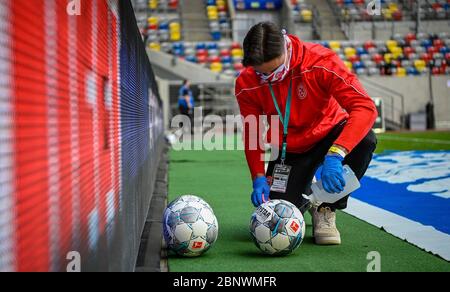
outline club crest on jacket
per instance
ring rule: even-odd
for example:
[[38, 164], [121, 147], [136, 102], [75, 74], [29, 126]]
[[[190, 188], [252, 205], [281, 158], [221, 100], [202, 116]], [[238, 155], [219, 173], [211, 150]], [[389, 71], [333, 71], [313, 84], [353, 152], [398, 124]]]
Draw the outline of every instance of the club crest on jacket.
[[302, 100], [306, 98], [307, 96], [307, 91], [305, 86], [303, 82], [301, 82], [298, 87], [297, 94], [298, 94], [298, 98]]

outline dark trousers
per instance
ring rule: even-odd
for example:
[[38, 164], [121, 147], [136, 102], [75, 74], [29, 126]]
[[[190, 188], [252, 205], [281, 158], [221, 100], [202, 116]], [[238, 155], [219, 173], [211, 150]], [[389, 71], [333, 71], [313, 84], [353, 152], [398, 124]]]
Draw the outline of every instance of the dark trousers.
[[[314, 176], [318, 168], [322, 165], [329, 150], [341, 133], [345, 125], [345, 121], [338, 125], [321, 141], [313, 148], [303, 154], [287, 153], [286, 164], [292, 167], [291, 173], [289, 178], [287, 192], [283, 193], [271, 192], [270, 199], [281, 199], [289, 201], [294, 204], [303, 211], [308, 202], [302, 196], [302, 194], [311, 195], [311, 184]], [[372, 130], [367, 135], [353, 150], [343, 161], [343, 165], [348, 165], [355, 173], [359, 180], [361, 180], [368, 168], [373, 156], [373, 152], [375, 151], [377, 142], [376, 136]], [[348, 196], [333, 204], [324, 204], [320, 207], [330, 207], [333, 211], [337, 209], [341, 210], [347, 207]], [[280, 163], [280, 158], [270, 163], [267, 172], [267, 177], [272, 177], [275, 164]]]

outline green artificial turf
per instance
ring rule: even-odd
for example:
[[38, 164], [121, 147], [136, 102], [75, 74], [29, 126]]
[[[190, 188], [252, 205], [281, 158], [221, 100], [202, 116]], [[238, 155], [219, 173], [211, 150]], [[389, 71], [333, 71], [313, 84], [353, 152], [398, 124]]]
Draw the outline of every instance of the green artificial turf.
[[[292, 255], [285, 257], [271, 257], [261, 254], [251, 241], [248, 226], [251, 215], [254, 209], [250, 203], [251, 183], [243, 151], [171, 151], [169, 194], [171, 200], [183, 194], [195, 194], [202, 197], [211, 204], [219, 221], [220, 233], [218, 241], [210, 251], [201, 257], [192, 259], [173, 256], [169, 257], [169, 269], [173, 272], [253, 272], [326, 271], [366, 271], [369, 262], [366, 258], [369, 251], [376, 251], [381, 254], [381, 271], [450, 271], [450, 263], [423, 251], [367, 223], [341, 212], [338, 213], [338, 220], [343, 242], [342, 246], [317, 246], [313, 244], [312, 237], [311, 218], [307, 215], [307, 235], [301, 247]], [[450, 149], [450, 144], [426, 144], [394, 141], [382, 139], [392, 137], [411, 137], [423, 139], [438, 139], [450, 142], [450, 133], [438, 133], [400, 134], [380, 134], [378, 152], [386, 150], [401, 150]]]
[[450, 132], [426, 132], [412, 133], [406, 132], [404, 133], [387, 133], [378, 135], [378, 139], [379, 141], [377, 149], [377, 153], [380, 153], [386, 150], [399, 150], [403, 151], [410, 150], [450, 150]]

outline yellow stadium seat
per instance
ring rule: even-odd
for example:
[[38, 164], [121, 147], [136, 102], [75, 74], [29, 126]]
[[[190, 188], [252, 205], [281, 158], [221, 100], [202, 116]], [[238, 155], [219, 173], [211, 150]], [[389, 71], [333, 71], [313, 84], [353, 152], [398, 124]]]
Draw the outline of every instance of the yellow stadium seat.
[[150, 9], [155, 10], [158, 8], [158, 0], [149, 0], [148, 5]]
[[353, 68], [353, 64], [352, 63], [348, 61], [344, 61], [345, 66], [351, 71]]
[[181, 39], [181, 33], [179, 32], [173, 32], [175, 33], [170, 33], [170, 40], [173, 41], [180, 41]]
[[303, 21], [310, 22], [312, 21], [313, 15], [312, 11], [310, 10], [302, 10], [301, 12], [301, 16], [303, 20]]
[[161, 49], [161, 45], [159, 43], [153, 42], [149, 44], [149, 48], [152, 50], [156, 51], [160, 51]]
[[401, 67], [397, 69], [397, 76], [400, 77], [405, 77], [406, 75], [406, 69], [402, 67]]
[[216, 6], [207, 6], [207, 14], [209, 19], [212, 20], [218, 19], [218, 7]]
[[217, 0], [216, 3], [217, 7], [225, 7], [226, 5], [226, 4], [225, 0]]
[[170, 22], [169, 28], [171, 33], [181, 32], [179, 31], [181, 31], [181, 27], [180, 23], [176, 22], [172, 22], [171, 24]]
[[424, 71], [426, 67], [426, 62], [423, 60], [415, 60], [414, 63], [415, 66], [418, 71]]
[[222, 63], [216, 62], [214, 63], [212, 63], [210, 68], [211, 68], [212, 71], [218, 73], [222, 72], [223, 68], [223, 67]]
[[216, 20], [220, 17], [218, 17], [218, 13], [214, 12], [208, 12], [208, 19], [211, 20]]
[[217, 6], [211, 5], [212, 6], [207, 6], [207, 12], [210, 13], [218, 13], [218, 9]]
[[382, 9], [382, 14], [386, 20], [391, 20], [392, 18], [392, 11], [388, 9]]
[[148, 20], [148, 24], [151, 25], [158, 25], [159, 21], [158, 17], [149, 17]]
[[342, 47], [341, 46], [340, 42], [336, 41], [331, 41], [329, 44], [331, 49], [334, 50], [338, 50]]
[[399, 47], [391, 47], [390, 50], [392, 54], [394, 59], [397, 59], [403, 55], [403, 49]]
[[243, 58], [244, 56], [243, 50], [241, 49], [236, 48], [238, 49], [234, 49], [231, 51], [231, 55], [234, 57], [239, 58]]
[[356, 49], [352, 47], [349, 47], [345, 48], [344, 52], [346, 57], [348, 58], [356, 55]]
[[398, 6], [397, 3], [389, 3], [389, 4], [388, 6], [390, 11], [393, 12], [397, 11], [398, 10]]
[[384, 58], [385, 62], [389, 64], [393, 59], [393, 55], [390, 53], [388, 53], [384, 55]]
[[386, 42], [386, 46], [390, 49], [393, 47], [397, 47], [398, 45], [397, 41], [393, 40], [389, 40]]

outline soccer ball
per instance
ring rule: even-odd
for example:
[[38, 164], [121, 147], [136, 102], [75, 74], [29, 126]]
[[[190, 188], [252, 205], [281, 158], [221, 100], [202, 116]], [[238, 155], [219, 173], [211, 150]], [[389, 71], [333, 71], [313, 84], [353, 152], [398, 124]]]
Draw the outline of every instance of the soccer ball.
[[301, 213], [297, 207], [291, 203], [283, 200], [273, 200], [264, 204], [257, 208], [251, 219], [250, 229], [253, 240], [257, 247], [265, 254], [277, 256], [282, 256], [290, 254], [296, 250], [300, 245], [304, 238], [306, 228], [304, 219]]
[[212, 210], [212, 208], [206, 201], [199, 197], [194, 195], [184, 195], [176, 199], [169, 204], [167, 208], [170, 208], [175, 204], [179, 202], [184, 202], [188, 203], [191, 202], [195, 202], [200, 203], [206, 206], [210, 209]]
[[174, 252], [179, 255], [187, 257], [196, 257], [201, 255], [210, 249], [216, 241], [218, 237], [218, 231], [219, 229], [217, 219], [210, 205], [200, 198], [192, 195], [186, 195], [175, 200], [169, 204], [164, 213], [163, 222], [164, 238], [169, 250]]

